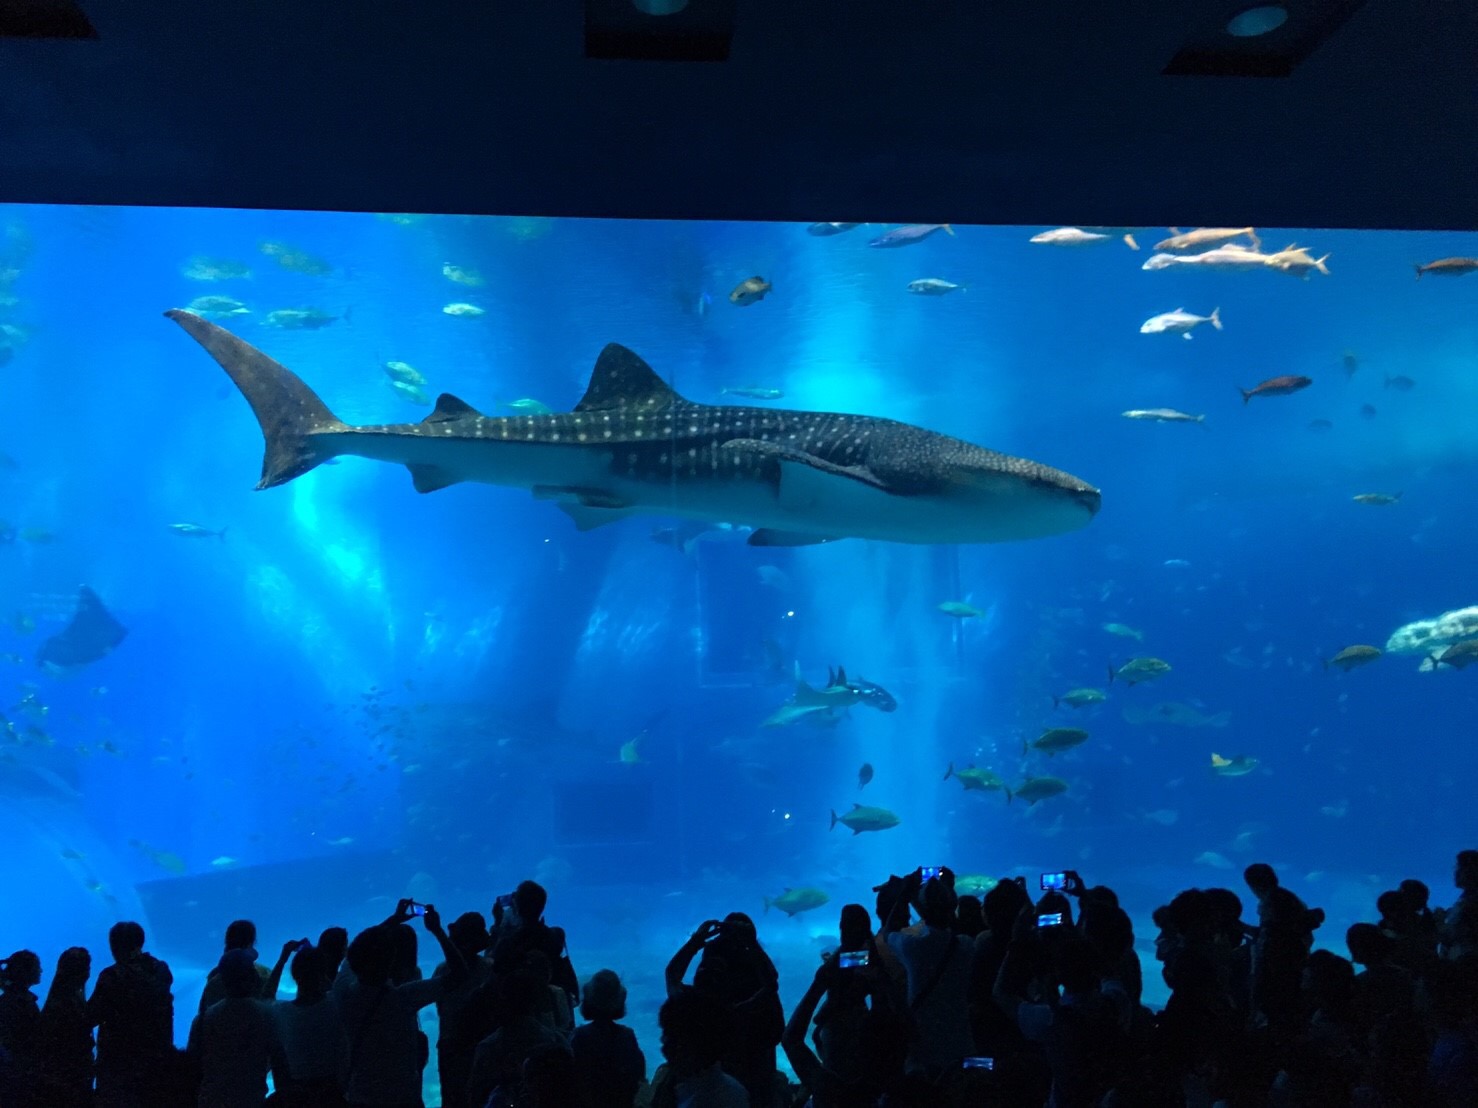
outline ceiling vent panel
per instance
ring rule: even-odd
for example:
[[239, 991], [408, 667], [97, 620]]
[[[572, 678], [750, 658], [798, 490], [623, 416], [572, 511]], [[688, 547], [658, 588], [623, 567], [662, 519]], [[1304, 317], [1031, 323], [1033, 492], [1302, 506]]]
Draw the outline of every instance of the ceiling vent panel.
[[698, 62], [720, 62], [728, 60], [733, 33], [737, 0], [585, 0], [585, 56], [592, 59], [642, 61]]
[[[1253, 3], [1246, 0], [1219, 8], [1212, 4], [1209, 9], [1214, 14], [1196, 24], [1185, 45], [1176, 54], [1162, 72], [1168, 76], [1286, 78], [1336, 32], [1364, 4], [1365, 0], [1284, 0], [1280, 3]], [[1262, 18], [1282, 12], [1287, 18]]]
[[70, 0], [0, 0], [0, 38], [61, 39], [97, 39], [97, 32], [81, 9]]

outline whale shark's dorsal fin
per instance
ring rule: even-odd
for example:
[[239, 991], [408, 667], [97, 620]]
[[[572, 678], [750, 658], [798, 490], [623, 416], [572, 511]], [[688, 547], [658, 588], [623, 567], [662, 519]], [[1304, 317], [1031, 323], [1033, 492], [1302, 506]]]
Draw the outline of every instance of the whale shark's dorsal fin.
[[424, 419], [421, 423], [436, 423], [445, 422], [468, 416], [477, 417], [483, 415], [477, 409], [454, 395], [448, 393], [444, 393], [439, 395], [433, 412]]
[[641, 357], [620, 344], [610, 343], [603, 349], [596, 362], [585, 394], [574, 410], [578, 412], [629, 408], [666, 409], [680, 398]]

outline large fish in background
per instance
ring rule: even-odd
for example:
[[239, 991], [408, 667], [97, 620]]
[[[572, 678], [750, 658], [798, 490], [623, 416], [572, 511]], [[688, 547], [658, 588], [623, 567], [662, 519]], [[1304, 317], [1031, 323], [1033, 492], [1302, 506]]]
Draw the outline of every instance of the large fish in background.
[[45, 640], [38, 651], [37, 664], [54, 676], [64, 675], [103, 658], [119, 645], [127, 635], [127, 629], [106, 610], [96, 592], [83, 584], [79, 589], [77, 605], [71, 620], [63, 630]]
[[678, 395], [635, 353], [613, 342], [601, 351], [584, 397], [571, 413], [487, 417], [453, 395], [441, 394], [432, 413], [419, 423], [366, 426], [345, 425], [298, 376], [220, 326], [178, 308], [167, 313], [223, 367], [256, 413], [266, 443], [260, 489], [281, 485], [340, 455], [358, 456], [405, 465], [418, 491], [431, 492], [465, 481], [524, 488], [557, 504], [583, 531], [641, 513], [752, 526], [751, 546], [806, 545], [850, 537], [924, 544], [1000, 542], [1054, 535], [1084, 527], [1099, 509], [1100, 491], [1069, 474], [893, 420], [855, 415], [692, 403]]
[[849, 680], [844, 668], [828, 669], [828, 684], [821, 688], [812, 687], [801, 675], [800, 666], [796, 663], [794, 669], [795, 690], [791, 698], [763, 722], [762, 726], [773, 727], [785, 726], [802, 721], [819, 726], [834, 726], [847, 716], [848, 708], [863, 703], [887, 714], [898, 708], [897, 700], [883, 687], [864, 679]]

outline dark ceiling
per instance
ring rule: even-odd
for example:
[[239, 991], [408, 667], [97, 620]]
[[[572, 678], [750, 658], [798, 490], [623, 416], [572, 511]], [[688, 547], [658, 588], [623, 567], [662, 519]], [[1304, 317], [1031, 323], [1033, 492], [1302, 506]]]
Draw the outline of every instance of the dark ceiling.
[[[1259, 47], [1218, 31], [1243, 4], [1202, 0], [991, 2], [987, 0], [698, 0], [667, 22], [638, 14], [628, 0], [401, 0], [80, 0], [82, 21], [66, 0], [0, 0], [0, 200], [596, 216], [1116, 225], [1208, 224], [1478, 229], [1478, 7], [1467, 0], [1286, 0], [1295, 17]], [[720, 57], [709, 61], [613, 60], [610, 56]], [[1184, 73], [1293, 72], [1287, 76], [1166, 75], [1167, 68]]]

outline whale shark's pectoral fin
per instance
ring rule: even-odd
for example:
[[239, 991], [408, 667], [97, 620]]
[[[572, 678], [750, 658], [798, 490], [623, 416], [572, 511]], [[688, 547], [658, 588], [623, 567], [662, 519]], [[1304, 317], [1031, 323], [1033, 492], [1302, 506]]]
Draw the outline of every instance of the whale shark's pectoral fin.
[[408, 465], [415, 490], [420, 493], [430, 493], [459, 483], [464, 479], [438, 466], [432, 465]]
[[815, 545], [836, 541], [837, 537], [761, 528], [752, 532], [747, 540], [747, 545], [760, 546], [794, 546]]
[[766, 459], [778, 464], [779, 474], [778, 496], [783, 506], [800, 509], [810, 506], [826, 494], [826, 482], [829, 477], [858, 482], [882, 492], [889, 492], [887, 486], [864, 466], [843, 466], [807, 452], [769, 441], [739, 438], [725, 442], [721, 449], [725, 451], [738, 451], [755, 461]]
[[625, 518], [632, 514], [633, 509], [630, 503], [603, 490], [591, 488], [539, 485], [532, 488], [532, 494], [538, 499], [557, 500], [556, 506], [574, 521], [580, 532], [588, 531]]
[[616, 508], [592, 507], [576, 502], [561, 502], [556, 506], [574, 521], [579, 531], [584, 532], [624, 519], [633, 513], [629, 510]]
[[850, 718], [845, 708], [840, 709], [833, 707], [829, 707], [824, 710], [810, 713], [804, 718], [804, 722], [811, 726], [825, 728], [835, 728], [845, 719]]
[[793, 701], [782, 705], [762, 722], [762, 726], [771, 727], [788, 726], [804, 720], [809, 720], [812, 716], [829, 711], [828, 707], [824, 705], [801, 704]]

